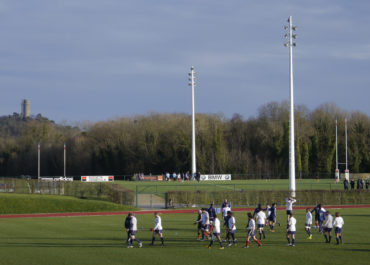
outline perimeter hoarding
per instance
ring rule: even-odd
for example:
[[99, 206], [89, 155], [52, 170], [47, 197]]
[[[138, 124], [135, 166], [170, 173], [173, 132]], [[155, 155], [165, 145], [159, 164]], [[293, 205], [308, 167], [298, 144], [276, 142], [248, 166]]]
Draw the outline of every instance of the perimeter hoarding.
[[231, 179], [231, 174], [217, 174], [215, 175], [201, 175], [200, 178], [201, 181], [230, 181]]
[[114, 176], [81, 176], [81, 182], [113, 182], [114, 180]]

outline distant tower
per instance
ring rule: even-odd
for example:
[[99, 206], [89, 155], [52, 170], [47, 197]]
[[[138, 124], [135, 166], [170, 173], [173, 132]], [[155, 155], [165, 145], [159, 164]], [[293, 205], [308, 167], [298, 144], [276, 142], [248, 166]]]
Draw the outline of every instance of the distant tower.
[[24, 118], [29, 118], [30, 116], [30, 101], [26, 99], [23, 99], [21, 105], [21, 117]]

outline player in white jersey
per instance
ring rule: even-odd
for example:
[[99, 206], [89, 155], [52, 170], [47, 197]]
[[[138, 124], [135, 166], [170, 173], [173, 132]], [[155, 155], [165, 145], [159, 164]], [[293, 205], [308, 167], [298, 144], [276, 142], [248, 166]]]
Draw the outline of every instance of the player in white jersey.
[[323, 233], [327, 244], [331, 242], [332, 234], [333, 222], [333, 218], [329, 211], [326, 211], [326, 216], [323, 225]]
[[309, 208], [307, 208], [306, 211], [306, 216], [305, 229], [309, 237], [307, 238], [311, 240], [312, 238], [311, 228], [312, 224], [312, 216], [311, 212]]
[[266, 215], [263, 211], [259, 211], [256, 215], [258, 231], [259, 231], [259, 239], [262, 240], [262, 234], [264, 239], [265, 239], [265, 235], [264, 228], [266, 221]]
[[213, 227], [213, 231], [210, 243], [209, 244], [207, 247], [207, 248], [211, 248], [211, 247], [216, 237], [220, 244], [220, 249], [224, 249], [221, 237], [220, 238], [221, 230], [221, 225], [220, 221], [217, 217], [217, 214], [214, 215]]
[[[229, 212], [229, 217], [227, 226], [229, 238], [228, 245], [229, 247], [233, 245], [232, 244], [236, 245], [236, 240], [235, 236], [236, 228], [236, 221], [233, 213], [231, 212]], [[232, 243], [230, 237], [230, 235], [232, 238]]]
[[128, 241], [128, 248], [133, 248], [133, 244], [132, 246], [133, 240], [137, 242], [140, 248], [142, 247], [142, 244], [140, 240], [136, 238], [137, 228], [137, 220], [135, 216], [131, 213], [129, 213], [129, 215], [131, 218], [130, 226], [129, 230], [130, 238]]
[[342, 236], [342, 230], [344, 223], [344, 221], [342, 217], [341, 217], [339, 212], [336, 212], [335, 216], [336, 216], [333, 222], [333, 224], [335, 231], [337, 245], [339, 245], [339, 240], [343, 245]]
[[201, 241], [204, 241], [204, 237], [205, 235], [208, 239], [209, 234], [208, 234], [210, 222], [209, 219], [209, 215], [207, 211], [207, 209], [203, 208], [202, 207], [201, 212], [200, 220], [195, 221], [195, 223], [201, 223], [202, 238]]
[[255, 219], [254, 221], [253, 216], [250, 212], [246, 215], [248, 215], [248, 220], [247, 231], [247, 235], [246, 246], [245, 244], [244, 248], [249, 248], [250, 240], [251, 239], [252, 239], [257, 243], [259, 247], [261, 247], [261, 243], [259, 241], [255, 236], [255, 228], [256, 230]]
[[288, 222], [287, 235], [288, 245], [291, 246], [295, 246], [295, 240], [296, 224], [296, 220], [293, 216], [293, 213], [290, 213], [288, 216]]
[[161, 218], [158, 213], [159, 212], [155, 212], [154, 215], [155, 216], [154, 223], [154, 228], [151, 229], [152, 233], [153, 231], [152, 238], [152, 243], [150, 245], [154, 246], [154, 243], [156, 235], [157, 233], [160, 237], [161, 242], [161, 246], [164, 246], [163, 228], [162, 225]]
[[228, 212], [231, 212], [231, 208], [228, 206], [226, 206], [222, 208], [222, 214], [224, 222], [224, 224], [227, 228], [228, 215]]
[[293, 204], [297, 201], [294, 198], [290, 197], [285, 199], [286, 205], [286, 210], [287, 218], [289, 221], [289, 215], [293, 213]]

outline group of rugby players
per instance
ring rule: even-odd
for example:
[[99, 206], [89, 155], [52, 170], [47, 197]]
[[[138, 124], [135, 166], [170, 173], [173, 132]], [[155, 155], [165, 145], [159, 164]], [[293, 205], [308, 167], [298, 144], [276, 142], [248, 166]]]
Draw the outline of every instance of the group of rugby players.
[[[224, 249], [223, 242], [226, 242], [229, 247], [236, 244], [237, 241], [235, 237], [236, 227], [236, 222], [234, 214], [231, 210], [231, 204], [226, 199], [222, 205], [219, 212], [221, 214], [224, 227], [226, 231], [225, 239], [221, 239], [221, 222], [212, 202], [210, 207], [199, 210], [197, 220], [193, 223], [198, 225], [197, 230], [197, 239], [202, 241], [206, 238], [211, 240], [206, 248], [211, 248], [215, 239], [217, 239], [220, 245], [220, 249]], [[334, 227], [337, 244], [342, 243], [342, 229], [344, 222], [338, 211], [335, 218], [319, 204], [311, 211], [308, 207], [306, 210], [306, 218], [305, 229], [308, 235], [308, 239], [312, 239], [311, 227], [312, 225], [312, 212], [315, 212], [315, 229], [319, 229], [319, 232], [323, 234], [327, 243], [331, 243], [332, 233]], [[247, 235], [246, 242], [244, 248], [249, 248], [250, 240], [255, 241], [260, 248], [261, 246], [261, 240], [266, 238], [264, 229], [265, 225], [269, 225], [271, 232], [274, 232], [274, 228], [276, 224], [280, 225], [276, 218], [277, 214], [276, 202], [271, 205], [266, 205], [266, 208], [262, 208], [260, 204], [256, 208], [253, 213], [248, 212]], [[293, 215], [293, 204], [297, 201], [293, 198], [286, 198], [287, 228], [286, 238], [289, 246], [295, 246], [296, 220]], [[127, 234], [127, 242], [128, 248], [133, 248], [133, 241], [137, 242], [140, 248], [143, 246], [140, 240], [136, 238], [137, 226], [137, 221], [134, 214], [129, 213], [125, 221], [125, 226]], [[157, 212], [154, 212], [154, 228], [151, 229], [152, 233], [152, 243], [149, 245], [153, 245], [158, 234], [161, 241], [161, 246], [164, 246], [164, 241], [161, 218]], [[256, 236], [257, 230], [259, 234], [259, 240]]]

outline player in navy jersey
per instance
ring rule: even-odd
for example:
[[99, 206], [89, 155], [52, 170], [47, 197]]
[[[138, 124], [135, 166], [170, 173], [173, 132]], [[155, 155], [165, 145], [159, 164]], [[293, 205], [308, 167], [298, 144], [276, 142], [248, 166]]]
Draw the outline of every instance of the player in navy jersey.
[[273, 232], [274, 232], [274, 228], [275, 224], [278, 224], [280, 227], [280, 223], [278, 222], [277, 221], [277, 212], [276, 203], [273, 203], [271, 207], [270, 208], [270, 215], [268, 216], [268, 220], [270, 228], [270, 231]]
[[257, 208], [255, 208], [253, 215], [253, 219], [257, 213], [261, 211], [262, 211], [262, 209], [261, 204], [258, 204]]
[[211, 203], [209, 208], [207, 210], [209, 215], [210, 225], [210, 232], [212, 235], [213, 228], [213, 224], [216, 213], [216, 211], [214, 207], [214, 203]]
[[312, 211], [311, 209], [311, 213], [314, 213], [315, 221], [315, 230], [319, 228], [319, 224], [320, 212], [321, 204], [318, 204]]
[[202, 211], [200, 210], [198, 210], [198, 216], [196, 221], [194, 221], [194, 224], [197, 224], [197, 240], [200, 240], [201, 231], [202, 227], [201, 219]]
[[127, 241], [126, 239], [127, 244], [128, 244], [130, 237], [130, 232], [131, 218], [130, 213], [129, 213], [126, 218], [125, 221], [125, 228], [127, 235]]

